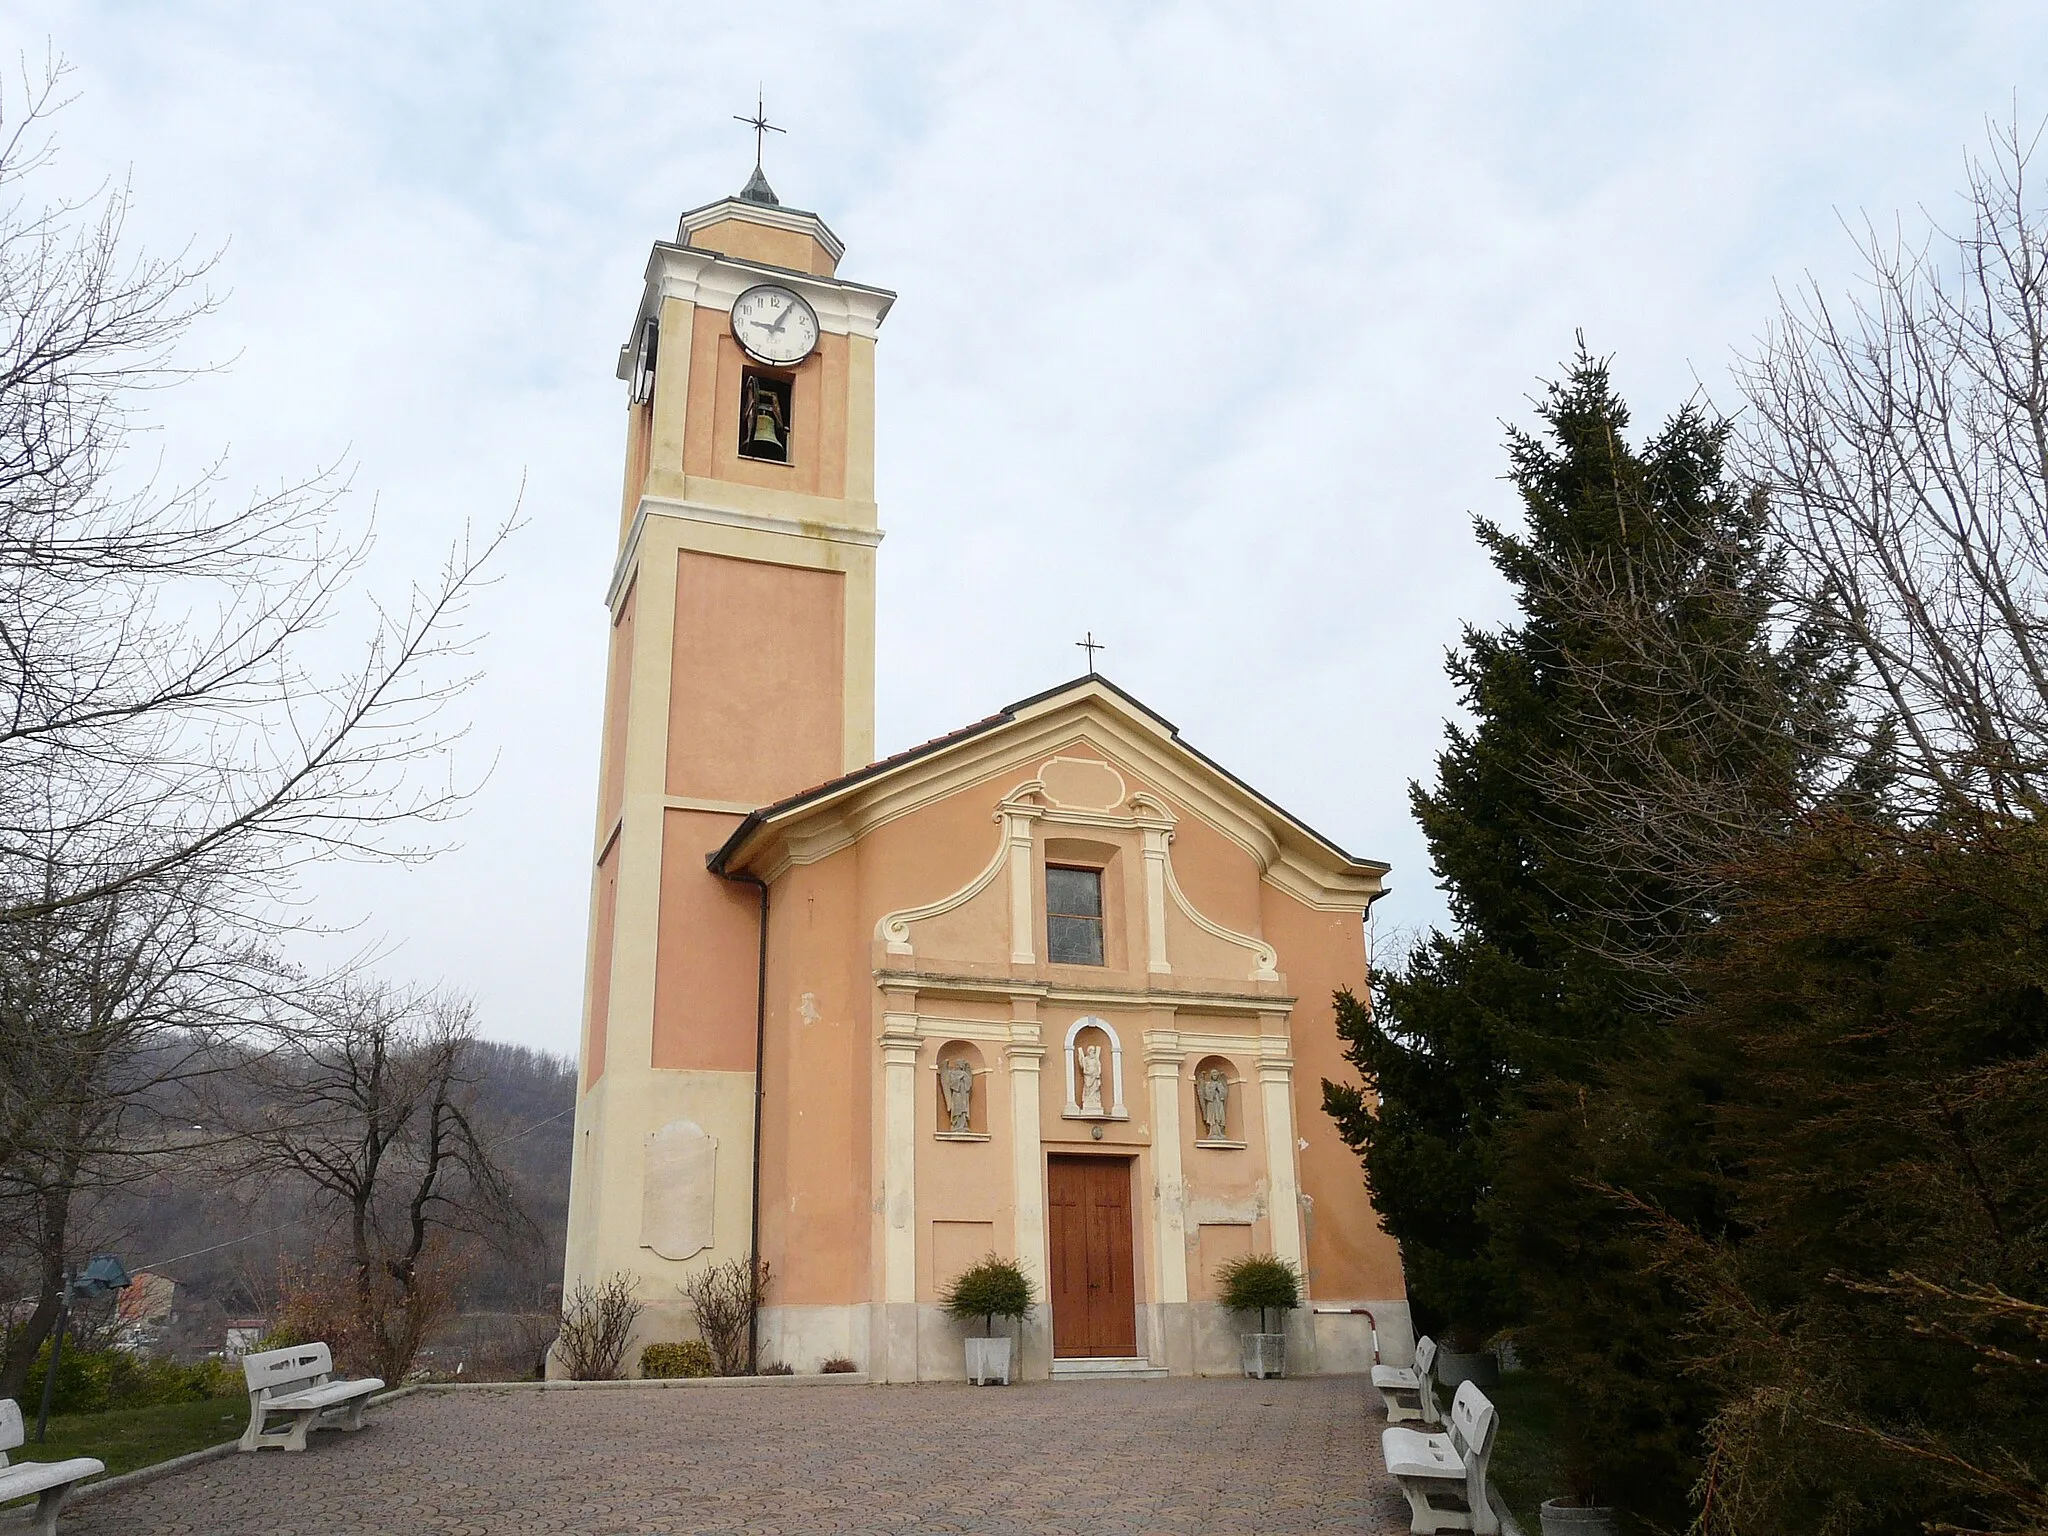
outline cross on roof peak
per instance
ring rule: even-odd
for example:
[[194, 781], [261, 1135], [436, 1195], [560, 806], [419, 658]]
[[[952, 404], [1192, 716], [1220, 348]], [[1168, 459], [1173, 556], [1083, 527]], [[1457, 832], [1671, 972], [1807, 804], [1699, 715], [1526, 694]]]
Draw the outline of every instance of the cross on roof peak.
[[756, 134], [756, 174], [762, 172], [762, 153], [766, 132], [787, 133], [785, 129], [766, 120], [764, 108], [764, 95], [757, 87], [757, 110], [752, 116], [735, 114], [734, 119], [750, 126]]
[[1075, 643], [1077, 647], [1082, 648], [1086, 651], [1088, 658], [1088, 671], [1091, 676], [1095, 673], [1095, 653], [1099, 650], [1108, 648], [1104, 644], [1094, 641], [1091, 628], [1086, 634], [1083, 640]]
[[763, 149], [766, 132], [786, 133], [785, 129], [769, 122], [765, 117], [764, 98], [761, 88], [757, 87], [757, 109], [752, 116], [735, 114], [733, 119], [748, 125], [754, 130], [756, 138], [756, 164], [749, 180], [738, 196], [743, 200], [772, 206], [779, 205], [779, 201], [765, 177], [762, 162]]

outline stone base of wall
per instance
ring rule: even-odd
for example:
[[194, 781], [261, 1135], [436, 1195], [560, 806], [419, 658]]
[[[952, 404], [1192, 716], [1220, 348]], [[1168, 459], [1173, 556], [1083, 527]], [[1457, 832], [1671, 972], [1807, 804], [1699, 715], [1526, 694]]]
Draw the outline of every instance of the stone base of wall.
[[[850, 1359], [876, 1382], [966, 1380], [964, 1338], [981, 1331], [978, 1323], [959, 1324], [933, 1303], [764, 1307], [761, 1320], [760, 1353], [763, 1362], [787, 1363], [802, 1373], [816, 1372], [832, 1356]], [[1175, 1375], [1230, 1376], [1240, 1373], [1240, 1340], [1248, 1321], [1212, 1302], [1139, 1305], [1137, 1335], [1141, 1355]], [[1289, 1315], [1286, 1324], [1289, 1374], [1366, 1374], [1373, 1364], [1373, 1326], [1364, 1315], [1318, 1313], [1304, 1307]], [[1381, 1359], [1397, 1365], [1413, 1362], [1413, 1335], [1406, 1300], [1323, 1301], [1321, 1306], [1368, 1307], [1377, 1321]], [[1048, 1380], [1052, 1362], [1050, 1310], [1042, 1304], [1022, 1321], [1014, 1380]], [[661, 1338], [695, 1336], [685, 1317], [681, 1331], [660, 1333]]]

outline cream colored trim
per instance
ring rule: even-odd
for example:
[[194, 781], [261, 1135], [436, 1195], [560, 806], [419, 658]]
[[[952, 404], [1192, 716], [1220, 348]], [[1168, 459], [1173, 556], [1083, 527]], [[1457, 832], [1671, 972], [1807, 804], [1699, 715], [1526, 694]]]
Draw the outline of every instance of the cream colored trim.
[[683, 213], [678, 222], [677, 244], [685, 244], [691, 234], [719, 223], [736, 219], [772, 228], [808, 235], [817, 240], [835, 264], [844, 256], [845, 245], [816, 213], [753, 202], [734, 196]]
[[[1265, 1125], [1270, 1224], [1274, 1256], [1290, 1261], [1306, 1276], [1298, 1180], [1296, 1173], [1297, 1152], [1291, 1076], [1294, 1062], [1283, 1055], [1266, 1055], [1257, 1063]], [[1284, 1042], [1269, 1040], [1263, 1043], [1268, 1050], [1284, 1048]]]
[[964, 904], [989, 886], [1009, 861], [1009, 840], [1006, 836], [998, 842], [995, 853], [983, 870], [965, 885], [949, 895], [922, 906], [886, 914], [876, 923], [876, 937], [884, 942], [889, 955], [909, 957], [914, 953], [910, 940], [910, 924], [942, 915]]
[[1047, 792], [1046, 797], [1049, 803], [1074, 811], [1096, 810], [1116, 815], [1114, 808], [1130, 803], [1130, 793], [1123, 775], [1112, 765], [1093, 758], [1074, 758], [1056, 754], [1040, 766], [1039, 776], [1042, 784], [1046, 770], [1062, 763], [1073, 763], [1108, 769], [1118, 786], [1110, 806], [1085, 806], [1062, 801]]
[[[843, 819], [854, 838], [973, 786], [1085, 741], [1112, 759], [1112, 766], [1150, 780], [1185, 814], [1194, 814], [1254, 858], [1266, 882], [1316, 910], [1363, 910], [1382, 889], [1382, 867], [1359, 862], [1345, 867], [1321, 844], [1181, 745], [1144, 715], [1098, 686], [1090, 685], [1018, 715], [1013, 722], [798, 806], [759, 829], [739, 852], [738, 868], [779, 857], [765, 851], [786, 823], [807, 818], [828, 807]], [[1101, 814], [1061, 810], [1058, 818], [1079, 825], [1133, 825], [1129, 817], [1102, 819]]]
[[1003, 806], [1002, 817], [1010, 878], [1009, 908], [1011, 935], [1011, 964], [1027, 966], [1035, 965], [1035, 891], [1032, 824], [1043, 812], [1011, 803], [1020, 797], [1014, 794]]
[[[1121, 749], [1132, 760], [1123, 767], [1158, 784], [1186, 810], [1192, 810], [1255, 859], [1263, 872], [1279, 854], [1279, 843], [1264, 824], [1242, 813], [1245, 796], [1222, 782], [1213, 790], [1198, 782], [1199, 762], [1163, 744], [1156, 732], [1134, 730], [1120, 705], [1116, 714], [1096, 710], [1086, 698], [1058, 717], [1034, 717], [961, 743], [936, 758], [917, 760], [831, 795], [858, 837], [982, 782], [1045, 758], [1057, 749], [1086, 741], [1112, 752]], [[1131, 818], [1062, 809], [1057, 818], [1074, 825], [1132, 825]], [[828, 802], [825, 796], [787, 814], [793, 820]], [[761, 829], [764, 836], [777, 831], [773, 823]]]
[[[1061, 1118], [1093, 1120], [1128, 1120], [1124, 1098], [1123, 1055], [1120, 1038], [1112, 1025], [1104, 1018], [1088, 1015], [1075, 1020], [1064, 1035], [1065, 1074], [1064, 1081], [1065, 1103]], [[1112, 1054], [1112, 1101], [1107, 1111], [1099, 1115], [1084, 1112], [1079, 1103], [1079, 1086], [1076, 1073], [1076, 1040], [1082, 1029], [1097, 1028], [1109, 1037]]]
[[[614, 614], [636, 563], [649, 515], [671, 518], [679, 522], [765, 534], [801, 541], [800, 545], [780, 553], [801, 556], [807, 546], [821, 543], [876, 548], [884, 537], [882, 530], [835, 521], [803, 518], [720, 507], [705, 503], [643, 495], [638, 501], [606, 592], [605, 604]], [[774, 551], [765, 550], [742, 557], [814, 568], [844, 568], [812, 558], [796, 558], [774, 561]]]
[[708, 503], [643, 495], [636, 517], [641, 509], [682, 520], [765, 532], [789, 537], [877, 547], [886, 537], [882, 530], [834, 521], [813, 520], [719, 506]]
[[1379, 874], [1334, 873], [1291, 849], [1283, 848], [1275, 863], [1264, 872], [1263, 881], [1314, 910], [1364, 912], [1386, 889]]
[[916, 1015], [916, 1027], [920, 1039], [924, 1041], [962, 1040], [979, 1043], [1007, 1044], [1012, 1038], [1011, 1027], [1008, 1023], [979, 1019], [965, 1019], [928, 1014], [920, 1010]]
[[1150, 1090], [1158, 1286], [1160, 1299], [1169, 1304], [1188, 1300], [1188, 1247], [1185, 1226], [1186, 1194], [1180, 1152], [1181, 1072], [1187, 1057], [1177, 1030], [1148, 1028], [1143, 1035], [1146, 1071]]
[[1005, 1056], [1012, 1092], [1013, 1187], [1016, 1257], [1040, 1297], [1049, 1295], [1048, 1244], [1045, 1223], [1040, 1125], [1041, 1063], [1044, 1053], [1036, 1017], [1024, 1017], [1022, 1004], [1010, 1027], [1011, 1041]]
[[1154, 987], [1139, 988], [1083, 987], [993, 976], [980, 976], [881, 968], [873, 973], [878, 985], [887, 988], [912, 988], [938, 998], [991, 999], [1034, 998], [1043, 1001], [1083, 1007], [1161, 1007], [1180, 1013], [1192, 1012], [1283, 1018], [1290, 1014], [1297, 998], [1280, 994], [1182, 990]]
[[1234, 932], [1210, 920], [1196, 909], [1179, 887], [1170, 858], [1164, 861], [1164, 876], [1166, 888], [1183, 915], [1208, 934], [1227, 943], [1251, 950], [1253, 955], [1253, 967], [1250, 978], [1255, 981], [1274, 981], [1278, 980], [1276, 951], [1273, 946], [1258, 938]]
[[[657, 1121], [651, 1054], [665, 786], [668, 702], [674, 615], [674, 555], [657, 549], [647, 552], [642, 573], [647, 579], [636, 601], [635, 635], [624, 697], [623, 794], [616, 836], [616, 885], [602, 1100], [592, 1096], [578, 1121], [579, 1151], [588, 1179], [576, 1194], [587, 1201], [577, 1244], [565, 1269], [568, 1281], [622, 1269], [637, 1274], [649, 1263], [638, 1247], [642, 1193], [643, 1134]], [[727, 1158], [726, 1167], [739, 1182], [717, 1196], [714, 1248], [732, 1252], [734, 1212], [747, 1210], [749, 1169]]]
[[1168, 829], [1146, 828], [1142, 835], [1148, 942], [1148, 974], [1165, 976], [1171, 974], [1166, 937], [1166, 885], [1172, 879], [1167, 849], [1172, 835]]
[[660, 465], [683, 463], [693, 348], [690, 344], [695, 306], [677, 297], [659, 305], [659, 333], [662, 344], [658, 344], [647, 459], [650, 474]]
[[884, 1013], [880, 1043], [884, 1062], [884, 1183], [882, 1193], [884, 1227], [884, 1301], [891, 1303], [915, 1302], [916, 1212], [915, 1164], [916, 1158], [916, 1067], [920, 1044], [915, 1013], [892, 1009]]
[[644, 272], [643, 296], [633, 324], [637, 325], [657, 299], [680, 299], [703, 307], [729, 312], [736, 298], [766, 277], [801, 294], [811, 305], [824, 332], [874, 338], [896, 297], [890, 291], [833, 277], [823, 277], [681, 244], [655, 243]]
[[745, 802], [714, 800], [687, 796], [667, 795], [662, 798], [665, 808], [746, 816], [758, 808]]
[[1245, 1029], [1236, 1032], [1211, 1029], [1179, 1030], [1179, 1038], [1183, 1047], [1191, 1056], [1216, 1055], [1244, 1057], [1256, 1060], [1264, 1039], [1279, 1038], [1284, 1045], [1287, 1037], [1262, 1034], [1256, 1020], [1247, 1020]]

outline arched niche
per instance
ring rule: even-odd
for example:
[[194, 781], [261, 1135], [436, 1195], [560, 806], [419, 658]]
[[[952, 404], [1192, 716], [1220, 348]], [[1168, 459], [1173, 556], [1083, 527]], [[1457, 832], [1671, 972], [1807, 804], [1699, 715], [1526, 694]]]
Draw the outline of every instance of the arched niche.
[[[1245, 1134], [1247, 1109], [1244, 1092], [1245, 1079], [1230, 1057], [1209, 1054], [1196, 1062], [1191, 1081], [1193, 1091], [1197, 1148], [1243, 1149], [1247, 1144]], [[1222, 1126], [1211, 1125], [1212, 1105], [1219, 1103], [1222, 1109]]]
[[[1066, 1100], [1062, 1118], [1093, 1120], [1128, 1120], [1124, 1099], [1123, 1063], [1121, 1041], [1107, 1020], [1092, 1015], [1079, 1018], [1067, 1030], [1064, 1045]], [[1099, 1050], [1101, 1103], [1098, 1107], [1088, 1104], [1083, 1052]]]
[[[933, 1082], [936, 1099], [936, 1134], [940, 1140], [989, 1140], [989, 1114], [987, 1098], [987, 1070], [981, 1050], [975, 1043], [962, 1040], [949, 1040], [938, 1048], [933, 1061]], [[966, 1126], [957, 1127], [953, 1113], [953, 1097], [949, 1090], [949, 1075], [961, 1070], [955, 1063], [962, 1063], [968, 1078]]]

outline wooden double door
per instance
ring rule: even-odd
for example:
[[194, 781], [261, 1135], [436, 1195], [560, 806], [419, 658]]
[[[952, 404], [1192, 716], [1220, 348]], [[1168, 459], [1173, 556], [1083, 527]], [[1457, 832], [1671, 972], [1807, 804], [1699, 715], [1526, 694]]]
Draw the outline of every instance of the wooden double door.
[[1136, 1355], [1132, 1204], [1133, 1162], [1132, 1158], [1052, 1155], [1048, 1163], [1048, 1195], [1052, 1317], [1055, 1357], [1129, 1358]]

